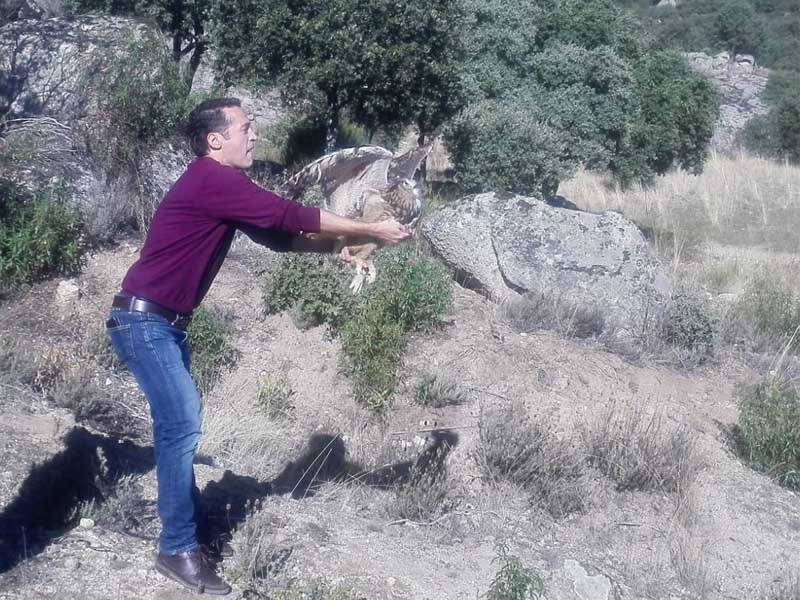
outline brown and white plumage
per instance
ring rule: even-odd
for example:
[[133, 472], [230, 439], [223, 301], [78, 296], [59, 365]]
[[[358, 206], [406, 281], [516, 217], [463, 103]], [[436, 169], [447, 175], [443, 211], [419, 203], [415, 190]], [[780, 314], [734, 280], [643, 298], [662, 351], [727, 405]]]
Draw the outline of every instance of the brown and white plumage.
[[[413, 178], [416, 171], [429, 150], [428, 146], [415, 148], [396, 157], [387, 149], [376, 146], [361, 146], [342, 150], [326, 155], [309, 164], [287, 182], [287, 192], [294, 198], [300, 197], [309, 187], [319, 184], [323, 194], [324, 208], [339, 215], [370, 223], [393, 219], [410, 227], [415, 225], [422, 211], [422, 202]], [[372, 256], [379, 246], [374, 240], [349, 237], [338, 240], [336, 247], [342, 257], [356, 265], [357, 273], [350, 287], [356, 294], [361, 288], [365, 280], [371, 283], [376, 277]]]

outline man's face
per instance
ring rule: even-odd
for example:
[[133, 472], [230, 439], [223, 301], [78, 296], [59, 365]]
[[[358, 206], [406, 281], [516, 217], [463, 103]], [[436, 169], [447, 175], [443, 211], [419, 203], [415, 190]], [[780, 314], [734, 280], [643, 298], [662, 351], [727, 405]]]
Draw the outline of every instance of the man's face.
[[228, 129], [224, 132], [214, 132], [209, 134], [209, 145], [219, 161], [223, 164], [240, 169], [249, 168], [253, 162], [253, 149], [257, 137], [250, 119], [240, 107], [225, 107], [224, 111], [228, 121]]

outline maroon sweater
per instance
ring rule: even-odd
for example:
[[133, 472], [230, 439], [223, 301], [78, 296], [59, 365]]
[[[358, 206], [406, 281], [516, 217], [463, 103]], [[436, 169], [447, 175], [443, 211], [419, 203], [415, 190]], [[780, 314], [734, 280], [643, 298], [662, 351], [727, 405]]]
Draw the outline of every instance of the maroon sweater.
[[243, 172], [206, 157], [201, 157], [194, 160], [166, 195], [155, 213], [138, 261], [131, 266], [122, 283], [123, 292], [150, 300], [179, 313], [189, 313], [199, 305], [224, 261], [237, 228], [260, 228], [275, 231], [275, 245], [286, 249], [288, 238], [301, 232], [320, 232], [320, 209], [303, 206], [280, 197], [256, 185]]

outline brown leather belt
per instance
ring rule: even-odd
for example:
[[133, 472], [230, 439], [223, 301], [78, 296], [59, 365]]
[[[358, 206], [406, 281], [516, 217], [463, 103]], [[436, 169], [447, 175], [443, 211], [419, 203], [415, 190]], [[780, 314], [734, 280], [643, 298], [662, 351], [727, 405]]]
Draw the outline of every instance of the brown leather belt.
[[178, 313], [146, 299], [139, 297], [122, 294], [116, 294], [112, 302], [112, 307], [123, 309], [128, 311], [152, 313], [164, 317], [172, 325], [181, 329], [186, 329], [190, 323], [192, 318], [192, 314], [185, 315]]

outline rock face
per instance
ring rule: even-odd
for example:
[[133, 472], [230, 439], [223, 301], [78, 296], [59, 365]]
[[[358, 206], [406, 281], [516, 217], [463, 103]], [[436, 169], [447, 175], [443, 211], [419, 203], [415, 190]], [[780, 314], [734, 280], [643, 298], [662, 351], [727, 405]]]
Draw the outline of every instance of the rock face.
[[647, 327], [669, 299], [672, 289], [642, 234], [635, 224], [616, 213], [594, 214], [554, 207], [537, 200], [518, 196], [504, 197], [491, 193], [464, 198], [455, 206], [437, 210], [422, 226], [422, 233], [437, 254], [456, 271], [456, 276], [465, 286], [476, 289], [497, 300], [503, 300], [527, 293], [552, 293], [582, 307], [601, 310], [606, 320], [606, 330], [633, 333]]
[[733, 58], [725, 51], [712, 57], [706, 54], [693, 52], [686, 55], [691, 66], [697, 71], [709, 77], [714, 83], [721, 97], [720, 114], [716, 124], [712, 143], [715, 147], [725, 150], [734, 148], [738, 134], [752, 117], [767, 114], [767, 108], [760, 99], [768, 79], [769, 71], [756, 65], [753, 57], [749, 55], [737, 55]]
[[41, 20], [28, 20], [12, 22], [0, 28], [0, 114], [4, 114], [10, 119], [24, 117], [46, 115], [68, 123], [87, 116], [87, 112], [91, 107], [91, 73], [102, 66], [112, 52], [128, 37], [144, 31], [145, 26], [132, 19], [109, 17], [81, 17], [74, 20], [57, 18]]
[[187, 143], [182, 139], [166, 140], [143, 152], [125, 172], [109, 177], [86, 149], [86, 139], [92, 129], [95, 110], [93, 76], [126, 40], [148, 32], [144, 25], [133, 19], [104, 17], [81, 17], [73, 21], [57, 18], [11, 22], [0, 29], [0, 114], [9, 119], [10, 128], [5, 134], [5, 144], [16, 146], [31, 155], [31, 159], [21, 160], [14, 173], [6, 174], [33, 188], [42, 188], [60, 182], [67, 187], [74, 203], [80, 210], [89, 235], [101, 239], [111, 237], [121, 225], [128, 223], [146, 224], [164, 194], [179, 176], [192, 157]]

